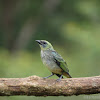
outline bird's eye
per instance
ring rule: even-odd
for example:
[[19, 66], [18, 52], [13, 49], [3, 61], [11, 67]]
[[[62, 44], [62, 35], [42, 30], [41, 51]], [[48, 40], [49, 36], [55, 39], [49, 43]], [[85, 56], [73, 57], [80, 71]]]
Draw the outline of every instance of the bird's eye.
[[43, 42], [43, 44], [46, 44], [46, 42]]

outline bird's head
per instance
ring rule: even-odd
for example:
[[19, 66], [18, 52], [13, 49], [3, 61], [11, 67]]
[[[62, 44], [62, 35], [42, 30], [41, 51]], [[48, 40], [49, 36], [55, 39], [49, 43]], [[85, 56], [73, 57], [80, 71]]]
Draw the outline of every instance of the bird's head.
[[54, 50], [52, 45], [50, 45], [52, 44], [45, 40], [36, 40], [36, 43], [37, 41], [41, 49], [42, 50]]

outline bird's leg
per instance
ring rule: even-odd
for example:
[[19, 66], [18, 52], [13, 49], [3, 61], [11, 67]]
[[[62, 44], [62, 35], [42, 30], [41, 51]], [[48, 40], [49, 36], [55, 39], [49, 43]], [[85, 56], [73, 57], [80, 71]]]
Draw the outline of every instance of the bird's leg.
[[52, 73], [52, 74], [46, 77], [44, 77], [44, 79], [48, 78], [54, 75], [54, 73]]
[[[60, 79], [61, 75], [59, 74], [56, 74]], [[63, 79], [63, 76], [62, 77]]]
[[60, 81], [63, 77], [63, 75], [61, 75], [59, 79], [58, 79], [55, 81]]
[[63, 71], [61, 75], [60, 75], [59, 79], [55, 80], [57, 81], [60, 81], [63, 77]]

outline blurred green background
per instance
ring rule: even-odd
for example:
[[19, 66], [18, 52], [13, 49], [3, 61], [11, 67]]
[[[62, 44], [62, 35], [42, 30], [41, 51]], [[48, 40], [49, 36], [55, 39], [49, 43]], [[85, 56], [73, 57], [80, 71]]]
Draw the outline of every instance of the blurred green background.
[[[73, 78], [74, 77], [87, 77], [99, 75], [100, 71], [100, 0], [0, 0], [0, 78], [8, 78], [27, 77], [32, 75], [36, 75], [42, 77], [44, 77], [50, 75], [50, 73], [46, 67], [42, 64], [40, 56], [40, 49], [38, 45], [35, 41], [35, 40], [42, 39], [47, 40], [52, 43], [56, 51], [61, 54], [68, 64], [70, 72]], [[0, 97], [0, 100], [23, 100], [21, 99], [28, 100], [45, 100], [43, 99], [50, 100], [68, 100], [66, 99], [73, 100], [83, 100], [91, 98], [91, 100], [94, 99], [100, 95], [89, 95], [89, 97], [88, 97], [84, 95], [80, 95], [82, 96], [60, 97], [48, 97], [20, 96], [4, 97]], [[55, 76], [51, 77], [54, 78], [58, 78]]]

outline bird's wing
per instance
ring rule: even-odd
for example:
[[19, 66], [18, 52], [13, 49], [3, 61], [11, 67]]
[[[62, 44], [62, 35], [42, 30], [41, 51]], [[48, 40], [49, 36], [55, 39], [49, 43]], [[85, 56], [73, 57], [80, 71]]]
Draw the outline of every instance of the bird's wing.
[[63, 71], [68, 72], [69, 72], [68, 67], [67, 69], [67, 64], [61, 56], [62, 55], [60, 55], [55, 51], [51, 52], [53, 53], [53, 57], [55, 62]]

